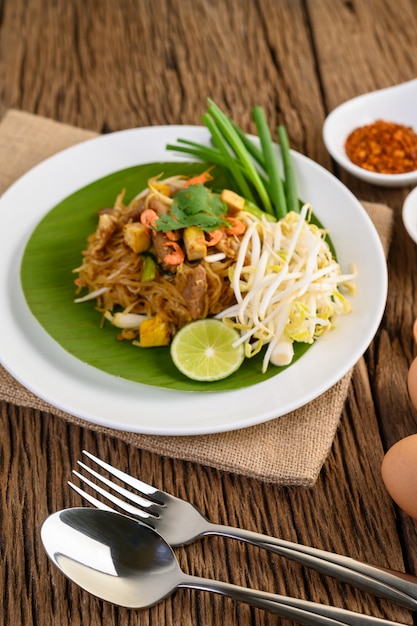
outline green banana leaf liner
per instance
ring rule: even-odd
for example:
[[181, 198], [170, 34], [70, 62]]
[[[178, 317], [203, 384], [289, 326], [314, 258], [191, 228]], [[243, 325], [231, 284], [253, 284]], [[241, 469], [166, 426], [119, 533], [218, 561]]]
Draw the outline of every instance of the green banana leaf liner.
[[[191, 392], [210, 392], [239, 389], [259, 383], [279, 374], [284, 368], [270, 365], [266, 373], [262, 373], [262, 352], [251, 359], [246, 359], [238, 371], [226, 379], [208, 383], [192, 381], [180, 373], [171, 360], [169, 347], [139, 348], [126, 341], [121, 342], [116, 339], [117, 329], [108, 323], [101, 327], [101, 314], [96, 310], [94, 301], [74, 304], [76, 296], [73, 269], [80, 265], [87, 238], [97, 227], [97, 211], [105, 207], [112, 207], [121, 189], [126, 189], [125, 201], [127, 202], [143, 189], [151, 176], [161, 174], [165, 177], [177, 174], [193, 175], [206, 169], [199, 163], [176, 163], [170, 162], [141, 165], [118, 171], [94, 182], [70, 195], [47, 213], [34, 230], [25, 248], [21, 268], [21, 283], [26, 300], [31, 312], [48, 334], [66, 351], [81, 361], [111, 375], [152, 386]], [[212, 187], [217, 189], [234, 187], [226, 173], [219, 168], [210, 171], [213, 176]], [[311, 346], [301, 343], [295, 345], [295, 362]]]

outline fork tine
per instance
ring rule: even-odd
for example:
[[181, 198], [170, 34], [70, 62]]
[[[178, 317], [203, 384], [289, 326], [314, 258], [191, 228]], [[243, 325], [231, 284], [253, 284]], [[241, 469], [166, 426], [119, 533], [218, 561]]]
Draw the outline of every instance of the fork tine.
[[[152, 517], [151, 513], [126, 502], [93, 482], [78, 472], [73, 469], [73, 474], [81, 481], [86, 484], [109, 501], [129, 514], [144, 520], [148, 519]], [[115, 510], [108, 507], [92, 496], [88, 494], [83, 490], [70, 482], [69, 485], [96, 507], [99, 502], [99, 508], [105, 507], [106, 509]], [[110, 487], [123, 495], [124, 489], [108, 481]], [[130, 497], [129, 499], [133, 501], [135, 500], [135, 494], [128, 493]], [[101, 479], [103, 477], [97, 476]]]
[[[154, 500], [146, 499], [139, 494], [135, 494], [110, 480], [86, 465], [82, 462], [78, 460], [78, 465], [108, 487], [120, 495], [139, 506], [140, 508], [148, 510], [155, 514], [157, 512], [151, 509], [156, 509], [162, 505], [155, 504]], [[82, 475], [73, 470], [73, 473], [77, 475], [82, 480], [91, 486], [93, 485]], [[93, 488], [102, 493], [94, 484]]]
[[[157, 503], [163, 504], [163, 493], [156, 488], [114, 467], [84, 449], [82, 453], [98, 465], [106, 470], [111, 474], [143, 494], [153, 496]], [[158, 501], [158, 495], [162, 499]]]
[[82, 497], [95, 507], [101, 510], [105, 510], [107, 511], [114, 512], [113, 508], [105, 504], [90, 494], [89, 494], [78, 486], [70, 481], [68, 481], [67, 484]]

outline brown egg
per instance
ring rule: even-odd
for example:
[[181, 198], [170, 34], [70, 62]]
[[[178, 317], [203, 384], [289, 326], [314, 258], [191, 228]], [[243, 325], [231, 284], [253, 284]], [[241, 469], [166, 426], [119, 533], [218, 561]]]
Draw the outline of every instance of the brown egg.
[[412, 518], [417, 519], [417, 434], [413, 434], [400, 440], [391, 447], [386, 454], [383, 460], [381, 468], [382, 478], [388, 492], [396, 504]]
[[417, 408], [417, 356], [412, 362], [409, 369], [408, 373], [407, 382], [410, 399], [415, 408]]

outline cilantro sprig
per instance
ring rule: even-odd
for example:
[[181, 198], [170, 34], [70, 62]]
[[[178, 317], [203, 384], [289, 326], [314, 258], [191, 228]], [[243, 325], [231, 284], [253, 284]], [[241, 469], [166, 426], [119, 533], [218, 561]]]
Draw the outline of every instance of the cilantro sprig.
[[229, 225], [225, 217], [227, 211], [227, 207], [218, 194], [213, 192], [202, 184], [198, 184], [189, 186], [176, 193], [173, 199], [174, 201], [170, 208], [169, 212], [160, 216], [155, 225], [155, 230], [166, 232], [181, 229], [190, 226], [196, 226], [207, 232], [215, 230]]

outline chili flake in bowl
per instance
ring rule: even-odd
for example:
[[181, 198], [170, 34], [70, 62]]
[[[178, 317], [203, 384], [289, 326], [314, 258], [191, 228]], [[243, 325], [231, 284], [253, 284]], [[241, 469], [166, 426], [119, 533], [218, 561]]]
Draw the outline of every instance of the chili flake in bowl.
[[397, 187], [417, 185], [417, 80], [412, 80], [405, 83], [359, 96], [344, 103], [332, 111], [326, 119], [323, 128], [323, 140], [328, 151], [335, 161], [351, 174], [369, 183], [382, 186]]
[[411, 127], [382, 120], [378, 120], [373, 123], [359, 127], [350, 133], [345, 143], [346, 154], [353, 163], [367, 170], [384, 174], [401, 174], [417, 170], [417, 134]]

